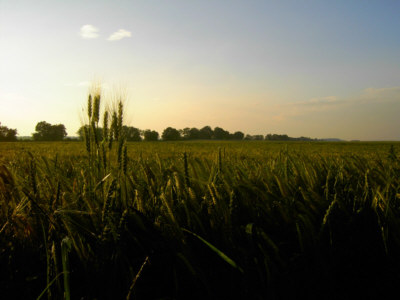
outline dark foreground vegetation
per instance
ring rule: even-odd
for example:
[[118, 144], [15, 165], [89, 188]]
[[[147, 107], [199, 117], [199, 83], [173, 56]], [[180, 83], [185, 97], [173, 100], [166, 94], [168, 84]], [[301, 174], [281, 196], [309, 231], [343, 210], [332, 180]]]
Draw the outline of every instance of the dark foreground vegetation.
[[84, 143], [0, 143], [0, 289], [5, 299], [311, 299], [382, 299], [397, 291], [400, 280], [400, 163], [398, 156], [399, 144], [325, 143], [213, 142], [127, 143], [121, 135], [122, 112], [117, 111], [111, 121], [105, 113], [103, 141], [95, 134], [99, 116], [91, 112]]

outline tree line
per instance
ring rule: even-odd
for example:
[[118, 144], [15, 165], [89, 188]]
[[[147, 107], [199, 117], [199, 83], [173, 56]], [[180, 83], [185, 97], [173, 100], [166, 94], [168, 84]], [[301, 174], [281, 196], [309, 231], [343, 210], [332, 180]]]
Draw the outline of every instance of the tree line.
[[1, 121], [0, 123], [0, 141], [16, 141], [17, 139], [17, 130], [15, 129], [11, 129], [5, 126], [1, 125]]
[[[142, 130], [135, 127], [123, 125], [122, 132], [127, 141], [156, 141], [160, 140], [167, 141], [192, 140], [256, 140], [279, 141], [313, 141], [318, 140], [305, 137], [292, 138], [285, 134], [279, 134], [255, 135], [245, 134], [239, 130], [233, 133], [216, 126], [213, 130], [210, 126], [205, 126], [200, 129], [194, 127], [190, 128], [178, 129], [171, 127], [164, 129], [161, 135], [156, 131], [150, 129]], [[36, 123], [35, 131], [32, 135], [33, 140], [38, 141], [60, 141], [65, 139], [67, 135], [66, 129], [63, 124], [59, 124], [53, 125], [44, 121]], [[17, 141], [17, 129], [11, 129], [0, 124], [0, 141]], [[85, 129], [88, 125], [84, 125], [79, 128], [77, 133], [79, 138], [83, 141]], [[103, 128], [97, 127], [97, 136], [102, 140]]]
[[[201, 129], [195, 128], [190, 128], [178, 129], [171, 127], [164, 129], [161, 135], [156, 131], [148, 129], [144, 130], [141, 130], [137, 128], [128, 126], [122, 126], [122, 133], [127, 141], [155, 141], [160, 140], [167, 141], [190, 140], [243, 140], [245, 136], [242, 132], [239, 131], [232, 134], [225, 130], [219, 127], [215, 127], [214, 130], [209, 126], [205, 126]], [[83, 139], [86, 125], [80, 128], [77, 133], [80, 139]], [[100, 126], [98, 129], [98, 135], [102, 140], [102, 134], [103, 130]]]
[[[155, 141], [159, 140], [168, 141], [197, 140], [257, 140], [280, 141], [314, 141], [318, 140], [305, 137], [292, 138], [285, 134], [282, 135], [278, 134], [256, 135], [244, 134], [243, 132], [239, 131], [232, 133], [220, 127], [216, 127], [213, 129], [209, 126], [205, 126], [200, 129], [194, 127], [192, 128], [187, 127], [183, 129], [178, 129], [171, 127], [164, 129], [161, 135], [156, 131], [148, 129], [146, 130], [141, 130], [137, 128], [128, 126], [122, 126], [122, 132], [127, 141]], [[83, 140], [84, 136], [85, 126], [83, 126], [77, 131], [79, 138]], [[102, 139], [103, 130], [100, 126], [98, 129], [98, 136]]]
[[[67, 135], [66, 129], [64, 125], [62, 124], [53, 125], [44, 121], [42, 121], [36, 124], [35, 133], [32, 134], [32, 139], [36, 141], [59, 141], [64, 140]], [[12, 129], [0, 124], [0, 141], [17, 141], [17, 133], [18, 135], [17, 129]]]

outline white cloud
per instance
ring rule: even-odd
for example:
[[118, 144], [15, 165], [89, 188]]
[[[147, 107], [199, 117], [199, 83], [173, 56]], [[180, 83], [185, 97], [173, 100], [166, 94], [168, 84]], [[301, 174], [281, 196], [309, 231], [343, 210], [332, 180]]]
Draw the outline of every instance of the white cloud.
[[310, 101], [304, 103], [304, 105], [323, 105], [336, 104], [337, 102], [337, 97], [333, 96], [328, 96], [326, 97], [313, 98], [309, 100]]
[[107, 40], [111, 41], [115, 41], [120, 40], [124, 38], [131, 37], [131, 32], [124, 29], [119, 29], [119, 30], [110, 35], [108, 39]]
[[80, 36], [84, 39], [94, 39], [98, 37], [99, 37], [98, 31], [100, 30], [94, 26], [89, 24], [85, 24], [87, 25], [82, 26], [80, 30]]

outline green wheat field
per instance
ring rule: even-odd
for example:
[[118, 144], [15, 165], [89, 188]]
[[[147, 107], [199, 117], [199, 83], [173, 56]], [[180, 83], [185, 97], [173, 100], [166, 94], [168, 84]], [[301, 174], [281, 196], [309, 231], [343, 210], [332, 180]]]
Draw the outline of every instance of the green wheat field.
[[147, 142], [127, 143], [118, 133], [123, 120], [116, 115], [109, 127], [106, 113], [104, 140], [100, 141], [95, 133], [99, 122], [98, 114], [91, 113], [83, 142], [30, 142], [0, 143], [0, 264], [1, 268], [0, 291], [6, 299], [310, 299], [382, 298], [396, 290], [400, 277], [400, 142], [282, 142], [248, 141]]

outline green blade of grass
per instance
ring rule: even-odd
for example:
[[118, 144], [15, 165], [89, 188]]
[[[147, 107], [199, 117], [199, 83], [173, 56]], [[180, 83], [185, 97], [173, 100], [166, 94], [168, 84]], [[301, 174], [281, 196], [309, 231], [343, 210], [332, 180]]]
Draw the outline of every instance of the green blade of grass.
[[194, 236], [204, 243], [206, 245], [219, 256], [226, 262], [233, 267], [238, 270], [242, 273], [244, 273], [243, 269], [239, 266], [237, 265], [235, 261], [234, 261], [230, 258], [223, 252], [206, 240], [200, 236], [186, 229], [182, 228], [183, 231], [188, 233]]

